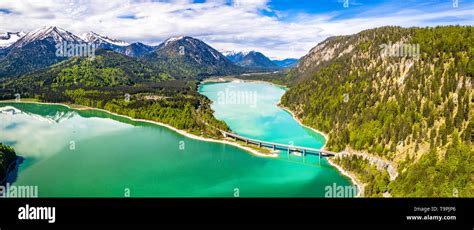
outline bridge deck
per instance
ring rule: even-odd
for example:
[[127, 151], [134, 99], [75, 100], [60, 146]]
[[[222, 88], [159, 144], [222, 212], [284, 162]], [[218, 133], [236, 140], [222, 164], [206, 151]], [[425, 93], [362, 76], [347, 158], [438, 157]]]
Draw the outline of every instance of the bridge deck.
[[229, 137], [242, 140], [242, 141], [246, 141], [247, 143], [251, 143], [261, 146], [269, 147], [274, 149], [281, 149], [296, 152], [300, 152], [304, 154], [304, 155], [309, 154], [313, 154], [321, 156], [332, 156], [336, 155], [336, 153], [330, 151], [312, 148], [303, 147], [299, 146], [288, 145], [277, 143], [258, 140], [253, 139], [244, 137], [236, 134], [227, 132], [225, 131], [221, 131], [224, 136], [225, 137]]

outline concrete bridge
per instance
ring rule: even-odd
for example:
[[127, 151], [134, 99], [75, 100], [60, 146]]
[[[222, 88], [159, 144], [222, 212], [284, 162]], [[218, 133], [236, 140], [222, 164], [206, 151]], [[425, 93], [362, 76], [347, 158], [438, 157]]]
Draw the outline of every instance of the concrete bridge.
[[248, 138], [232, 133], [227, 132], [221, 130], [222, 135], [227, 138], [232, 138], [236, 140], [236, 141], [239, 140], [243, 141], [247, 144], [251, 143], [256, 145], [259, 147], [265, 147], [270, 148], [274, 150], [285, 150], [288, 152], [288, 156], [291, 152], [297, 152], [301, 153], [304, 158], [307, 154], [316, 155], [320, 157], [318, 158], [325, 157], [334, 156], [338, 153], [325, 150], [298, 146], [288, 145], [271, 142], [264, 141]]

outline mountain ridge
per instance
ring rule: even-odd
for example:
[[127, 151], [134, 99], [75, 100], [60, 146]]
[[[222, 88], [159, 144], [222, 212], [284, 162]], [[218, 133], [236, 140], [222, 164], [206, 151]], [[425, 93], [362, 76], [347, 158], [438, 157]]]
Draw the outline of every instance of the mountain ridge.
[[263, 54], [261, 52], [255, 51], [251, 50], [253, 51], [242, 51], [238, 52], [234, 51], [225, 51], [226, 57], [234, 63], [239, 66], [248, 68], [259, 69], [278, 69], [279, 66]]
[[[114, 39], [92, 32], [85, 34], [81, 37], [57, 27], [51, 26], [37, 29], [26, 34], [8, 47], [0, 50], [0, 77], [14, 77], [49, 67], [54, 64], [68, 59], [68, 57], [60, 57], [56, 56], [56, 47], [65, 42], [73, 44], [96, 44], [99, 49], [106, 49], [135, 58], [146, 59], [157, 62], [155, 64], [175, 75], [189, 78], [200, 77], [200, 78], [212, 75], [241, 74], [244, 70], [230, 62], [220, 53], [205, 43], [197, 39], [188, 36], [172, 37], [166, 40], [158, 46], [149, 46], [142, 43], [128, 43]], [[187, 53], [181, 57], [174, 54], [177, 52], [169, 52], [166, 46], [181, 42], [181, 40], [188, 41], [172, 49], [186, 48]]]
[[[329, 134], [328, 149], [335, 151], [361, 151], [388, 160], [397, 166], [399, 176], [392, 181], [386, 171], [373, 169], [372, 164], [364, 159], [350, 154], [334, 161], [345, 169], [355, 173], [366, 185], [365, 196], [393, 196], [414, 197], [438, 196], [449, 197], [455, 188], [461, 196], [470, 196], [474, 194], [472, 165], [474, 158], [470, 129], [474, 124], [472, 106], [472, 78], [474, 74], [474, 50], [468, 46], [474, 43], [473, 26], [444, 26], [446, 27], [420, 28], [383, 27], [363, 31], [354, 35], [331, 37], [320, 43], [299, 61], [297, 66], [288, 73], [290, 88], [282, 98], [282, 104], [292, 110], [307, 125]], [[404, 47], [419, 47], [419, 52], [383, 56], [381, 47], [388, 46], [393, 49]]]
[[144, 56], [143, 59], [150, 62], [159, 63], [160, 67], [170, 72], [174, 76], [178, 76], [182, 78], [196, 77], [200, 79], [213, 75], [219, 75], [238, 74], [244, 72], [244, 70], [234, 64], [219, 52], [202, 41], [188, 36], [181, 36], [177, 37], [171, 37], [156, 47], [155, 51]]
[[298, 60], [299, 59], [293, 58], [287, 58], [279, 60], [277, 59], [272, 59], [266, 56], [262, 53], [254, 50], [250, 51], [240, 51], [230, 50], [232, 51], [224, 50], [219, 51], [230, 60], [239, 66], [259, 69], [263, 69], [276, 70], [285, 68], [289, 68], [295, 66]]

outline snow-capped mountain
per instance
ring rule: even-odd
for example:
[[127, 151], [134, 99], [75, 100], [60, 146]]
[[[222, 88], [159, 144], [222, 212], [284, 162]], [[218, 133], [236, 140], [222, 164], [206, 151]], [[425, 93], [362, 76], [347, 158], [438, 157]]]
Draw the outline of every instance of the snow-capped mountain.
[[106, 36], [91, 32], [79, 36], [58, 27], [51, 26], [38, 29], [28, 33], [9, 46], [0, 50], [0, 78], [5, 77], [14, 77], [42, 69], [46, 68], [59, 62], [69, 59], [70, 57], [62, 55], [56, 55], [58, 45], [66, 42], [76, 44], [93, 43], [98, 44], [98, 51], [105, 50], [110, 50], [131, 57], [138, 57], [143, 59], [139, 61], [150, 61], [167, 73], [173, 76], [180, 77], [187, 77], [192, 78], [213, 75], [238, 74], [242, 73], [246, 70], [236, 65], [219, 52], [202, 41], [188, 36], [171, 37], [158, 46], [150, 46], [140, 43], [135, 43], [129, 44], [126, 42], [110, 38]]
[[8, 32], [4, 34], [0, 34], [0, 48], [5, 48], [11, 45], [23, 37], [26, 34], [23, 32]]
[[110, 50], [133, 57], [137, 57], [143, 55], [143, 52], [152, 52], [145, 48], [136, 44], [130, 44], [124, 41], [111, 38], [91, 31], [87, 33], [81, 35], [81, 37], [84, 41], [84, 42], [96, 44], [98, 49], [105, 49]]
[[130, 44], [130, 43], [121, 40], [115, 39], [102, 35], [96, 33], [92, 31], [81, 35], [81, 37], [85, 42], [97, 44], [99, 49], [106, 49], [114, 51], [125, 55], [131, 57], [141, 57], [145, 55], [154, 51], [156, 47], [146, 45], [142, 43], [138, 42]]
[[166, 46], [176, 41], [183, 40], [181, 39], [185, 38], [185, 36], [174, 36], [169, 38], [163, 42], [164, 46]]
[[165, 41], [157, 47], [157, 52], [162, 52], [160, 53], [168, 52], [168, 54], [176, 54], [182, 56], [186, 54], [187, 51], [190, 54], [196, 54], [196, 56], [191, 56], [198, 62], [203, 61], [196, 58], [204, 57], [200, 55], [210, 55], [214, 59], [218, 61], [223, 61], [221, 60], [227, 61], [225, 57], [219, 52], [202, 41], [188, 36], [179, 36], [177, 37], [171, 37]]
[[5, 48], [0, 50], [0, 77], [12, 77], [45, 68], [68, 58], [56, 55], [57, 50], [56, 46], [65, 42], [78, 44], [84, 42], [81, 38], [63, 29], [52, 26], [40, 28], [26, 34], [11, 45]]
[[81, 37], [85, 42], [99, 44], [99, 46], [110, 46], [110, 45], [122, 47], [130, 45], [130, 44], [124, 41], [119, 40], [110, 38], [106, 36], [102, 35], [96, 33], [91, 31], [91, 32], [86, 33], [81, 35]]
[[[179, 52], [177, 53], [181, 56], [188, 54], [196, 61], [200, 63], [203, 61], [209, 61], [209, 63], [223, 62], [228, 62], [228, 60], [219, 52], [204, 42], [198, 39], [187, 36], [181, 36], [177, 37], [172, 37], [168, 39], [163, 43], [157, 47], [157, 52], [173, 49], [177, 47]], [[202, 57], [205, 60], [201, 60]]]
[[174, 76], [183, 77], [204, 77], [210, 75], [223, 75], [233, 73], [239, 73], [244, 70], [235, 65], [219, 52], [202, 41], [188, 36], [179, 36], [177, 37], [172, 37], [166, 40], [157, 47], [155, 52], [153, 52], [145, 56], [145, 59], [157, 63]]
[[220, 53], [227, 57], [235, 55], [240, 52], [233, 50], [225, 50], [221, 49], [217, 51], [221, 52]]
[[53, 26], [48, 27], [44, 27], [33, 31], [28, 33], [11, 46], [18, 47], [22, 47], [28, 44], [37, 41], [48, 40], [56, 44], [65, 42], [76, 43], [80, 43], [85, 42], [81, 38], [77, 36], [72, 33], [60, 28]]
[[240, 61], [250, 52], [248, 51], [236, 51], [232, 50], [230, 51], [224, 50], [219, 51], [230, 60], [235, 63]]

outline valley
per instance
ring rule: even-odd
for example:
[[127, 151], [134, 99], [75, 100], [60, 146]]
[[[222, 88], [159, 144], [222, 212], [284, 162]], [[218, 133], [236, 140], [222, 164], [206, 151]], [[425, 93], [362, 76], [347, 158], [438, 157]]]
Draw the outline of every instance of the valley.
[[[7, 47], [0, 49], [0, 100], [10, 100], [6, 105], [23, 108], [25, 114], [34, 114], [47, 117], [53, 115], [42, 111], [65, 110], [47, 106], [15, 104], [12, 100], [30, 99], [41, 102], [77, 105], [103, 110], [66, 111], [81, 119], [97, 116], [119, 121], [120, 125], [132, 124], [140, 128], [145, 121], [152, 121], [200, 138], [223, 140], [222, 131], [231, 131], [250, 138], [327, 149], [339, 154], [315, 166], [310, 158], [309, 165], [303, 164], [304, 178], [311, 178], [311, 190], [301, 192], [301, 196], [324, 196], [324, 187], [338, 180], [338, 184], [349, 185], [351, 180], [338, 172], [334, 165], [364, 188], [364, 197], [433, 197], [470, 196], [474, 195], [473, 120], [472, 102], [473, 51], [468, 45], [474, 43], [472, 26], [450, 26], [431, 28], [405, 28], [388, 26], [363, 31], [353, 35], [331, 37], [321, 42], [295, 64], [295, 60], [271, 60], [259, 52], [229, 52], [226, 56], [200, 40], [187, 36], [171, 37], [155, 47], [139, 43], [128, 43], [91, 32], [80, 37], [58, 27], [46, 27], [26, 34]], [[99, 45], [94, 58], [82, 57], [59, 58], [54, 55], [54, 47], [61, 42], [77, 43], [90, 42]], [[382, 56], [380, 48], [387, 44], [405, 44], [418, 44], [421, 48], [416, 56]], [[180, 193], [169, 183], [171, 193], [164, 192], [157, 187], [139, 194], [145, 196], [159, 195], [196, 196], [226, 196], [231, 193]], [[219, 101], [228, 94], [248, 93], [250, 101]], [[240, 143], [226, 142], [263, 156], [273, 153]], [[227, 154], [222, 144], [210, 144], [206, 157], [212, 159], [212, 153]], [[52, 174], [46, 169], [31, 170], [28, 178], [18, 183], [34, 183], [36, 173]], [[201, 142], [193, 140], [192, 155], [201, 152]], [[285, 160], [284, 167], [293, 168], [300, 163]], [[94, 142], [103, 154], [113, 157], [104, 147]], [[71, 193], [56, 193], [51, 191], [50, 195], [67, 196]], [[274, 193], [275, 196], [294, 196], [290, 193]], [[242, 149], [228, 150], [242, 156]], [[136, 146], [143, 153], [149, 158], [152, 154]], [[63, 154], [59, 154], [54, 164], [59, 164]], [[250, 196], [265, 196], [256, 190]], [[327, 138], [310, 129], [320, 130]], [[245, 159], [243, 164], [254, 164]], [[58, 136], [65, 130], [56, 130]], [[68, 149], [54, 150], [63, 153]], [[113, 194], [101, 191], [104, 196]], [[104, 111], [114, 113], [105, 116]], [[171, 143], [179, 143], [179, 137]], [[21, 149], [19, 155], [28, 151]], [[133, 141], [148, 146], [139, 140]], [[252, 185], [258, 187], [263, 182]]]

